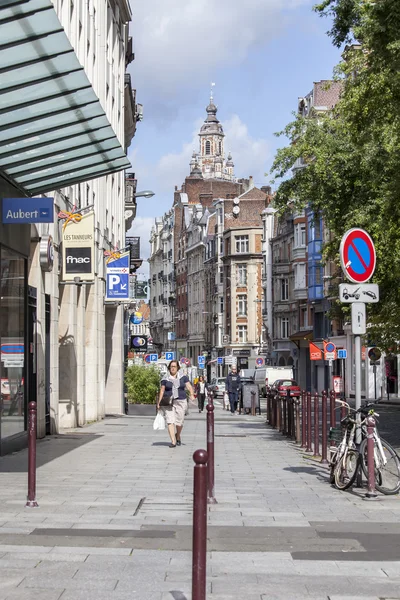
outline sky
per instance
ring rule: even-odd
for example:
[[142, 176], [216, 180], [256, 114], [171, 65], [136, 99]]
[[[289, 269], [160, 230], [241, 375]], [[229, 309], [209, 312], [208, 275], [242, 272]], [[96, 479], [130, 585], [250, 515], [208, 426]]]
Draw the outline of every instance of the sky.
[[174, 186], [180, 187], [188, 173], [191, 153], [199, 147], [198, 134], [210, 96], [211, 82], [215, 83], [213, 90], [214, 100], [218, 108], [218, 117], [225, 130], [225, 152], [232, 151], [236, 177], [253, 176], [256, 186], [271, 184], [270, 168], [277, 148], [285, 144], [285, 139], [275, 137], [292, 119], [299, 98], [311, 91], [313, 82], [331, 78], [333, 69], [340, 59], [340, 51], [334, 47], [326, 33], [331, 22], [311, 11], [316, 0], [131, 0], [132, 17], [131, 32], [134, 42], [135, 59], [129, 68], [137, 95], [137, 102], [143, 104], [144, 119], [139, 123], [128, 154], [138, 182], [137, 191], [152, 189], [156, 195], [150, 199], [137, 198], [137, 216], [128, 235], [141, 236], [141, 255], [145, 260], [139, 272], [143, 277], [148, 274], [149, 236], [155, 217], [161, 216], [172, 207]]

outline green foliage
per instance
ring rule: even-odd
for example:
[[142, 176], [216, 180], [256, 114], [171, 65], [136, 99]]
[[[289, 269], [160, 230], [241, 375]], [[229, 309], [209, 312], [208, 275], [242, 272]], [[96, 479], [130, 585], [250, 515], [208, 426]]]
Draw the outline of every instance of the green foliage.
[[160, 385], [160, 376], [158, 370], [151, 366], [147, 367], [143, 366], [133, 365], [126, 370], [125, 381], [127, 387], [128, 399], [129, 403], [140, 404], [151, 404], [155, 403], [156, 397], [159, 391]]
[[[336, 69], [336, 78], [343, 82], [343, 91], [340, 101], [331, 113], [315, 115], [311, 118], [296, 117], [281, 133], [289, 138], [290, 145], [278, 151], [273, 166], [275, 179], [282, 179], [276, 197], [276, 206], [283, 212], [291, 202], [295, 208], [309, 207], [323, 215], [326, 224], [332, 234], [330, 242], [325, 246], [324, 253], [339, 265], [338, 254], [340, 239], [347, 229], [356, 226], [365, 228], [374, 240], [377, 252], [377, 268], [373, 280], [380, 285], [381, 302], [368, 308], [372, 339], [383, 349], [398, 349], [400, 337], [400, 70], [400, 45], [398, 32], [400, 28], [400, 1], [382, 0], [373, 3], [366, 0], [327, 0], [315, 8], [321, 12], [334, 14], [334, 24], [330, 34], [337, 45], [352, 35], [363, 41], [362, 49], [351, 49], [346, 52], [343, 61]], [[306, 161], [307, 167], [294, 172], [290, 179], [284, 179], [289, 175], [295, 160], [301, 157]]]

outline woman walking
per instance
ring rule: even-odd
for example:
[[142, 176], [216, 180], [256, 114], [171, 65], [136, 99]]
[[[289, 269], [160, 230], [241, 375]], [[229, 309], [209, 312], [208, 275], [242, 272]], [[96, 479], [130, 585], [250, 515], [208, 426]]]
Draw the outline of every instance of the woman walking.
[[173, 398], [172, 404], [168, 406], [161, 406], [168, 426], [168, 430], [171, 440], [170, 448], [174, 448], [181, 445], [181, 434], [183, 426], [185, 414], [187, 407], [187, 395], [186, 390], [188, 390], [192, 401], [194, 400], [194, 393], [190, 382], [187, 376], [179, 376], [179, 366], [178, 361], [174, 360], [169, 363], [168, 370], [170, 375], [162, 380], [159, 397], [157, 405], [157, 410], [159, 410], [161, 401], [164, 395]]
[[206, 384], [203, 376], [200, 376], [197, 384], [196, 385], [196, 391], [198, 403], [199, 413], [203, 412], [204, 408], [205, 398], [207, 386], [207, 384]]

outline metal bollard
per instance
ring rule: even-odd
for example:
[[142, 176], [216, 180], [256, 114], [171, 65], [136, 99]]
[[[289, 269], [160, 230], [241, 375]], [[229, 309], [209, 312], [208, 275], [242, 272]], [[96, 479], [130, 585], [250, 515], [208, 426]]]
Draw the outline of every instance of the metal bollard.
[[344, 419], [346, 416], [347, 411], [347, 407], [343, 405], [341, 407], [341, 419]]
[[334, 428], [335, 426], [336, 428], [336, 411], [335, 413], [336, 406], [335, 402], [336, 398], [336, 394], [332, 389], [330, 392], [330, 427]]
[[267, 421], [271, 426], [273, 423], [272, 406], [272, 402], [271, 397], [269, 393], [269, 391], [268, 390], [266, 394], [267, 398]]
[[301, 400], [301, 446], [302, 448], [306, 448], [307, 444], [306, 443], [306, 434], [307, 436], [306, 429], [306, 394], [305, 390], [302, 391]]
[[193, 506], [193, 530], [192, 553], [192, 600], [206, 600], [206, 562], [207, 540], [207, 460], [208, 458], [206, 450], [198, 449], [193, 455], [193, 459], [195, 463], [194, 472], [194, 484], [193, 491], [194, 495]]
[[291, 438], [292, 430], [291, 432], [292, 426], [292, 422], [291, 405], [291, 401], [290, 390], [287, 390], [286, 397], [287, 417], [287, 422], [286, 435]]
[[327, 459], [327, 392], [323, 390], [322, 395], [322, 456], [321, 463], [325, 464], [328, 462]]
[[36, 448], [37, 426], [37, 402], [31, 401], [28, 405], [28, 493], [26, 507], [38, 507], [38, 504], [36, 500]]
[[312, 414], [311, 407], [312, 409], [311, 402], [311, 392], [307, 392], [307, 433], [306, 448], [306, 452], [312, 452], [312, 431], [311, 414]]
[[279, 433], [281, 430], [282, 417], [281, 404], [281, 400], [279, 394], [275, 396], [276, 408], [277, 419], [276, 422], [276, 428]]
[[296, 443], [301, 445], [302, 441], [301, 434], [300, 413], [300, 399], [298, 396], [295, 401], [295, 435]]
[[314, 456], [318, 457], [319, 455], [320, 457], [319, 448], [319, 397], [317, 393], [314, 396]]
[[252, 416], [256, 416], [256, 397], [255, 399], [256, 394], [255, 391], [251, 391], [251, 414]]
[[374, 447], [374, 439], [375, 419], [370, 415], [367, 419], [367, 450], [368, 472], [368, 487], [367, 492], [365, 496], [367, 498], [372, 499], [377, 497], [375, 486], [375, 470]]
[[214, 460], [214, 404], [210, 398], [206, 408], [207, 410], [207, 449], [208, 459], [207, 463], [208, 483], [208, 495], [207, 504], [216, 504], [217, 502], [215, 498], [215, 483]]
[[286, 397], [282, 397], [283, 413], [283, 421], [282, 434], [285, 435], [287, 434], [287, 399]]

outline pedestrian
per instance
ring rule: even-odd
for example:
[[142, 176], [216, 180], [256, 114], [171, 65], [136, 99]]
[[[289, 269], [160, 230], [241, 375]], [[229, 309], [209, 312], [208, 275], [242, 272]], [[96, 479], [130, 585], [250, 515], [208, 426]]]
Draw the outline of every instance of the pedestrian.
[[198, 405], [199, 411], [199, 413], [203, 412], [207, 387], [207, 385], [205, 381], [203, 376], [200, 376], [195, 388], [197, 396]]
[[237, 412], [237, 407], [239, 398], [239, 394], [241, 386], [241, 380], [240, 376], [237, 372], [237, 367], [233, 365], [231, 371], [228, 375], [226, 379], [226, 390], [229, 395], [229, 399], [231, 415]]
[[[170, 448], [174, 448], [181, 445], [181, 434], [183, 426], [185, 414], [188, 406], [187, 397], [187, 390], [192, 401], [194, 400], [194, 394], [192, 386], [187, 376], [185, 375], [180, 376], [179, 371], [179, 366], [178, 361], [174, 360], [168, 364], [168, 376], [162, 379], [160, 391], [157, 406], [157, 410], [162, 410], [168, 426], [168, 430], [171, 441]], [[167, 406], [159, 406], [165, 393], [166, 397], [173, 398], [172, 404]]]

